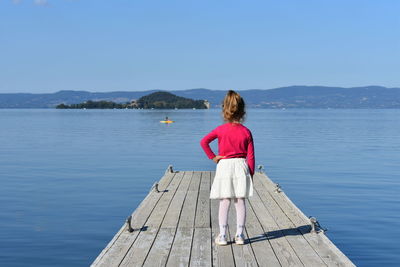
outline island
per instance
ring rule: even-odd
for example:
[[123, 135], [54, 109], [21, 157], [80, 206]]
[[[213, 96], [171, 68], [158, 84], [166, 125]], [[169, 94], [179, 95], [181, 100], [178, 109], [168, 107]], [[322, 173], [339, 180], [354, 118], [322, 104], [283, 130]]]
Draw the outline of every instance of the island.
[[118, 103], [111, 101], [107, 101], [103, 100], [97, 101], [89, 100], [82, 103], [67, 105], [69, 104], [62, 103], [56, 106], [57, 109], [206, 109], [210, 108], [209, 102], [205, 100], [195, 100], [188, 98], [178, 96], [168, 92], [158, 91], [141, 97], [137, 100], [133, 100], [130, 102], [122, 103]]
[[63, 103], [56, 106], [57, 109], [122, 109], [131, 108], [133, 107], [129, 107], [129, 103], [117, 103], [110, 101], [103, 101], [105, 100], [99, 101], [95, 101], [89, 100], [82, 103], [68, 105]]

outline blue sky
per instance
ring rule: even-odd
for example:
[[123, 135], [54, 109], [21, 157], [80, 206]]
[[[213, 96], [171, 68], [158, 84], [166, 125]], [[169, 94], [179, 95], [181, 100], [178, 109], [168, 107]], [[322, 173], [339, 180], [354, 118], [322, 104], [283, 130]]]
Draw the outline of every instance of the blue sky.
[[155, 89], [167, 90], [197, 88], [222, 89], [264, 89], [292, 85], [319, 85], [348, 87], [370, 85], [380, 85], [390, 87], [400, 87], [400, 0], [340, 0], [252, 1], [218, 0], [186, 1], [79, 0], [0, 0], [0, 92], [52, 92], [64, 90], [113, 91], [119, 90], [128, 91]]

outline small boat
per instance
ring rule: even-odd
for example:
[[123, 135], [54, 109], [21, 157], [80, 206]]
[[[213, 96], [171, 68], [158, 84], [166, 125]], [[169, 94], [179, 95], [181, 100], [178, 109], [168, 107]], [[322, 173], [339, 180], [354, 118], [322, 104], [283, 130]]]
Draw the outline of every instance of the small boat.
[[173, 123], [176, 121], [168, 120], [162, 120], [164, 121], [160, 121], [160, 123], [164, 123], [169, 124], [169, 123]]

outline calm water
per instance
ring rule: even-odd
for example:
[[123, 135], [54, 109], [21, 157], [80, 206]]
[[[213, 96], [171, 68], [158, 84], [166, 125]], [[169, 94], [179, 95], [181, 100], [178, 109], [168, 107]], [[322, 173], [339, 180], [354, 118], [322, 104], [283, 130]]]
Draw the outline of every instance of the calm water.
[[[0, 110], [0, 266], [87, 266], [92, 262], [148, 192], [152, 184], [160, 178], [170, 163], [178, 170], [210, 170], [215, 167], [200, 150], [199, 141], [202, 136], [220, 123], [219, 110], [196, 111], [78, 110]], [[335, 244], [359, 266], [396, 266], [400, 260], [400, 197], [400, 110], [249, 110], [246, 124], [253, 132], [256, 147], [256, 163], [264, 165], [270, 178], [280, 183], [287, 194], [306, 214], [316, 216], [323, 226], [330, 228], [328, 234]], [[158, 123], [167, 115], [178, 122], [171, 126]]]

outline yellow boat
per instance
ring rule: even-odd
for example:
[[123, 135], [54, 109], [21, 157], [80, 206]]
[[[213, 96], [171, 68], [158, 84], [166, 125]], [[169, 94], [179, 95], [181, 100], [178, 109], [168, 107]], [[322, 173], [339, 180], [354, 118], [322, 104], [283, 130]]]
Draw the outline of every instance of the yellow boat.
[[166, 120], [162, 120], [164, 121], [160, 121], [160, 123], [165, 123], [170, 124], [168, 123], [173, 123], [176, 121]]

